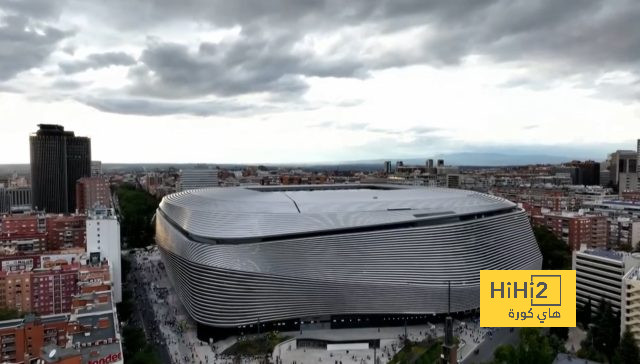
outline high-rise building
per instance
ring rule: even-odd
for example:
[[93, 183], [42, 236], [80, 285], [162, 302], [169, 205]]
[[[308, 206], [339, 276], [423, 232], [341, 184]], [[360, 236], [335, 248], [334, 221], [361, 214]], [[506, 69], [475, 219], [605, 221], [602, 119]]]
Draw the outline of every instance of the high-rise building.
[[184, 191], [193, 189], [215, 187], [219, 186], [218, 179], [218, 169], [185, 169], [187, 170], [182, 170], [177, 185], [177, 191]]
[[592, 161], [573, 161], [561, 167], [556, 168], [556, 172], [569, 174], [572, 184], [577, 185], [583, 185], [587, 186], [600, 184], [600, 163]]
[[404, 166], [404, 165], [403, 161], [396, 161], [395, 170], [396, 173], [398, 173], [399, 169]]
[[87, 231], [87, 253], [99, 253], [108, 260], [111, 271], [113, 296], [116, 304], [122, 301], [121, 267], [120, 225], [113, 209], [109, 208], [98, 208], [89, 210], [86, 223]]
[[444, 160], [442, 159], [438, 159], [437, 162], [437, 167], [444, 167], [445, 163], [444, 165]]
[[384, 173], [388, 175], [389, 173], [390, 175], [392, 171], [391, 168], [391, 161], [385, 161], [384, 164]]
[[434, 167], [434, 160], [432, 159], [428, 159], [426, 163], [428, 169], [433, 169]]
[[75, 210], [75, 187], [77, 179], [90, 176], [91, 171], [90, 167], [91, 157], [90, 139], [86, 137], [76, 137], [73, 132], [64, 130], [62, 126], [58, 125], [40, 124], [38, 131], [30, 136], [32, 192], [32, 204], [35, 209], [58, 213], [68, 213]]
[[609, 176], [610, 182], [613, 186], [617, 186], [620, 192], [638, 190], [639, 185], [638, 176], [638, 152], [631, 150], [618, 150], [610, 155], [608, 159], [609, 165]]

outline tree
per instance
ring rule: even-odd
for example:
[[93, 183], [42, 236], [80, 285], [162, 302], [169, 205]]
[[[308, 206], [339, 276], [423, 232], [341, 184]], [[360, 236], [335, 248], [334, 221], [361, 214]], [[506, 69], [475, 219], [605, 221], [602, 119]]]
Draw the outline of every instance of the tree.
[[616, 351], [613, 362], [621, 364], [630, 363], [640, 363], [640, 349], [637, 344], [634, 336], [627, 327], [622, 337], [619, 345]]
[[534, 234], [543, 257], [542, 269], [550, 270], [557, 269], [555, 270], [571, 269], [571, 253], [568, 245], [563, 241], [555, 236], [548, 228], [540, 226], [533, 227]]
[[595, 347], [611, 361], [619, 342], [620, 338], [620, 320], [619, 315], [614, 312], [609, 302], [602, 299], [599, 308], [594, 327], [594, 333]]
[[597, 362], [605, 362], [605, 356], [597, 350], [594, 346], [594, 341], [593, 334], [591, 330], [587, 331], [587, 336], [581, 343], [581, 348], [578, 350], [577, 355], [580, 358], [586, 359]]
[[582, 341], [581, 348], [578, 352], [579, 357], [596, 361], [602, 361], [605, 357], [610, 363], [618, 345], [620, 337], [619, 329], [620, 325], [620, 317], [612, 309], [609, 303], [605, 300], [601, 299], [598, 310], [589, 327], [586, 339]]
[[590, 297], [588, 301], [585, 305], [577, 307], [577, 315], [578, 321], [582, 326], [585, 330], [587, 330], [591, 322], [592, 314], [592, 306], [591, 299]]
[[155, 228], [151, 223], [153, 217], [160, 202], [153, 196], [133, 185], [125, 184], [117, 188], [116, 192], [118, 197], [118, 202], [119, 210], [122, 220], [122, 236], [128, 247], [145, 247], [154, 243]]
[[519, 333], [520, 341], [517, 346], [505, 345], [499, 346], [494, 353], [494, 364], [508, 364], [512, 363], [525, 364], [551, 364], [558, 352], [551, 343], [549, 337], [541, 333], [540, 329], [536, 328], [522, 328]]
[[617, 250], [627, 252], [632, 252], [633, 250], [633, 246], [630, 244], [620, 244], [617, 249]]

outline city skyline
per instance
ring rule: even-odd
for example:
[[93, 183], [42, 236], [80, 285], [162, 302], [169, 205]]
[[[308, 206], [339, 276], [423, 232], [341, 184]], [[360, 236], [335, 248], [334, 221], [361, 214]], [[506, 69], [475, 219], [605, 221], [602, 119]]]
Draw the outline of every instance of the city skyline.
[[124, 6], [117, 1], [100, 4], [71, 1], [9, 1], [0, 6], [0, 43], [10, 56], [0, 60], [1, 135], [0, 163], [28, 163], [28, 136], [41, 123], [59, 124], [93, 139], [94, 158], [106, 162], [144, 162], [289, 163], [411, 158], [456, 152], [542, 154], [601, 160], [616, 149], [632, 149], [640, 129], [638, 101], [640, 36], [635, 22], [640, 6], [632, 1], [590, 2], [527, 2], [485, 1], [466, 6], [441, 2], [408, 1], [392, 8], [387, 2], [332, 2], [303, 3], [283, 1], [231, 4], [193, 0], [181, 7], [156, 1]]

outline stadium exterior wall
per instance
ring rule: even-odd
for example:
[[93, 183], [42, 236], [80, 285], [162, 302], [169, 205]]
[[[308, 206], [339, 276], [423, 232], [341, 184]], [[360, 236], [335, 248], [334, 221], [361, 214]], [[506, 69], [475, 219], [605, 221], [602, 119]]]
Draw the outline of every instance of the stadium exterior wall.
[[156, 215], [156, 238], [173, 285], [192, 318], [201, 325], [227, 330], [233, 330], [261, 323], [281, 324], [288, 327], [300, 320], [353, 315], [360, 317], [383, 317], [387, 315], [421, 315], [446, 313], [448, 309], [448, 282], [451, 282], [451, 312], [464, 312], [477, 309], [479, 305], [479, 271], [483, 269], [541, 269], [542, 258], [525, 212], [517, 209], [486, 217], [436, 225], [343, 233], [337, 232], [326, 235], [238, 244], [214, 244], [195, 241], [163, 213], [161, 208]]

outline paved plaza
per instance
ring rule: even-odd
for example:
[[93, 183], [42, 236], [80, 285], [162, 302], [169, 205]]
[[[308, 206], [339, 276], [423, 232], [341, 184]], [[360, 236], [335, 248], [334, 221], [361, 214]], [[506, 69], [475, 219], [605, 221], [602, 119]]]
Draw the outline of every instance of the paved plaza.
[[[158, 251], [155, 247], [150, 251], [138, 251], [131, 255], [135, 296], [141, 309], [146, 334], [157, 344], [166, 348], [166, 358], [173, 364], [202, 363], [233, 363], [232, 358], [226, 358], [218, 355], [236, 342], [236, 336], [210, 344], [197, 339], [195, 322], [190, 318], [175, 293], [169, 281]], [[401, 349], [405, 327], [395, 327], [339, 329], [313, 329], [281, 333], [292, 338], [275, 347], [272, 357], [272, 362], [278, 360], [284, 364], [324, 363], [335, 364], [362, 364], [374, 362], [374, 349], [334, 350], [303, 348], [297, 348], [295, 339], [302, 338], [341, 340], [357, 340], [380, 339], [380, 349], [375, 350], [380, 363], [385, 364]], [[454, 321], [454, 333], [460, 340], [458, 356], [460, 361], [466, 363], [473, 363], [476, 349], [485, 342], [493, 339], [495, 329], [480, 328], [478, 319], [463, 321]], [[406, 330], [408, 338], [413, 341], [442, 337], [444, 333], [443, 323], [433, 324], [407, 326]], [[249, 364], [258, 360], [245, 359], [244, 363]]]

